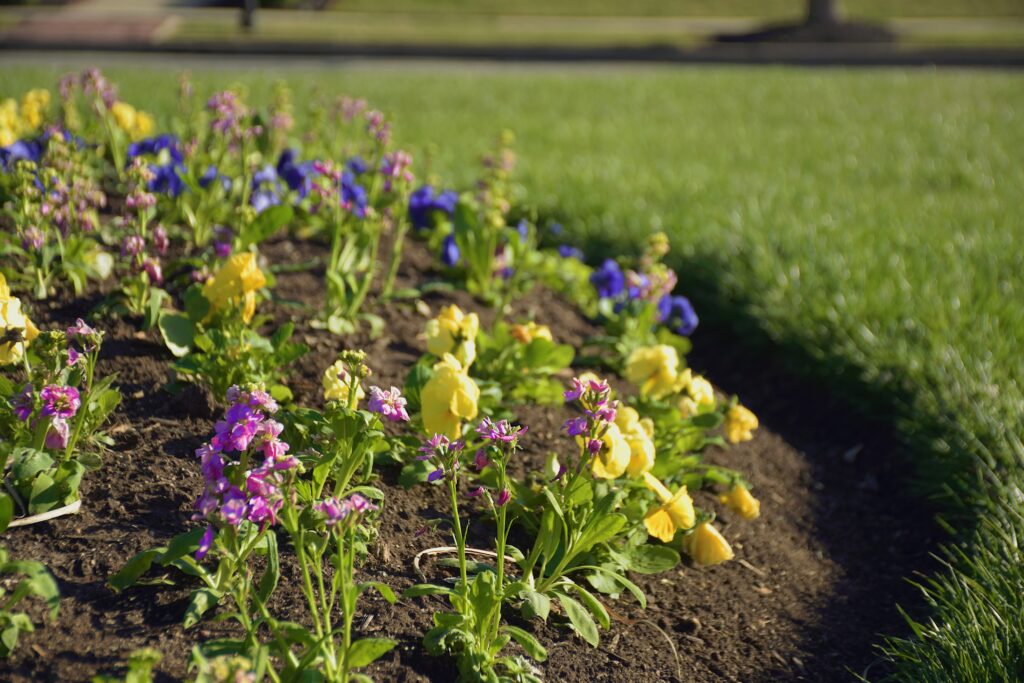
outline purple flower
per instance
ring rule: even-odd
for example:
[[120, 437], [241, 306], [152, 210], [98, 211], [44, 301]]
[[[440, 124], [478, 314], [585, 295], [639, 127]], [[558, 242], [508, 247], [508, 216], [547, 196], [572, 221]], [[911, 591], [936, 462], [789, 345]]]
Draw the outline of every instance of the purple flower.
[[[259, 389], [255, 389], [250, 392], [248, 402], [250, 406], [269, 414], [276, 413], [279, 407], [275, 399], [266, 391]], [[266, 424], [277, 425], [276, 431], [272, 436], [277, 436], [284, 427], [279, 423], [270, 421]]]
[[441, 434], [434, 434], [434, 436], [419, 448], [420, 452], [428, 454], [428, 457], [423, 459], [428, 459], [441, 449], [449, 446], [451, 442], [447, 437]]
[[197, 561], [201, 561], [206, 555], [212, 546], [216, 534], [213, 525], [208, 525], [200, 540], [199, 544], [194, 556]]
[[612, 259], [606, 259], [599, 268], [592, 273], [590, 280], [597, 290], [600, 298], [614, 298], [619, 296], [624, 291], [625, 285], [625, 277], [620, 267], [616, 261]]
[[477, 471], [481, 471], [491, 463], [484, 449], [480, 449], [475, 453], [474, 460], [474, 464], [477, 470]]
[[390, 421], [409, 421], [409, 416], [406, 409], [407, 400], [401, 394], [400, 390], [393, 386], [387, 391], [373, 385], [370, 389], [370, 396], [368, 404], [370, 411], [378, 413]]
[[244, 493], [236, 487], [231, 487], [225, 494], [220, 509], [220, 513], [224, 521], [232, 526], [236, 526], [240, 525], [245, 516], [247, 506]]
[[433, 471], [429, 474], [427, 480], [430, 482], [434, 482], [444, 478], [445, 472], [443, 467], [439, 467]]
[[352, 509], [359, 514], [363, 514], [370, 511], [374, 511], [378, 509], [377, 505], [376, 505], [360, 494], [356, 493], [349, 497], [348, 501], [351, 505]]
[[472, 498], [476, 498], [480, 496], [485, 492], [485, 488], [482, 486], [480, 486], [475, 489], [467, 493], [467, 497]]
[[10, 400], [15, 416], [22, 421], [26, 421], [30, 417], [34, 407], [33, 388], [30, 383], [26, 383], [21, 391]]
[[163, 282], [162, 267], [160, 262], [158, 259], [147, 257], [143, 262], [142, 266], [145, 272], [147, 273], [150, 283], [159, 285]]
[[507, 419], [495, 423], [489, 418], [485, 417], [478, 426], [476, 431], [483, 438], [492, 442], [511, 443], [516, 441], [522, 433], [526, 432], [526, 428], [512, 427]]
[[247, 507], [246, 514], [246, 518], [251, 522], [258, 525], [271, 525], [276, 523], [276, 513], [284, 503], [280, 498], [273, 501], [273, 502], [262, 496], [256, 496], [251, 499]]
[[332, 526], [337, 524], [344, 520], [352, 510], [352, 506], [348, 500], [340, 501], [336, 498], [332, 497], [313, 505], [314, 510], [325, 516], [327, 525]]
[[688, 336], [694, 332], [698, 325], [699, 319], [690, 301], [684, 296], [673, 296], [665, 295], [658, 301], [658, 320], [666, 325], [676, 333], [682, 336]]
[[45, 436], [44, 443], [45, 447], [56, 450], [66, 449], [70, 434], [70, 430], [66, 420], [60, 417], [54, 417], [51, 422], [50, 427]]
[[573, 258], [582, 261], [584, 260], [584, 253], [579, 249], [570, 245], [563, 244], [558, 247], [557, 251], [562, 258]]
[[43, 403], [41, 414], [45, 416], [54, 416], [65, 419], [73, 417], [80, 406], [80, 398], [78, 390], [74, 387], [51, 384], [43, 388], [40, 393]]
[[461, 260], [461, 252], [456, 242], [454, 234], [451, 233], [444, 238], [441, 246], [440, 259], [446, 266], [453, 267]]
[[564, 428], [569, 436], [581, 436], [587, 433], [588, 429], [588, 420], [584, 417], [577, 417], [566, 420]]
[[511, 497], [511, 493], [509, 489], [502, 489], [499, 493], [496, 500], [496, 504], [498, 507], [502, 507], [508, 503]]
[[139, 235], [131, 235], [124, 238], [121, 248], [121, 257], [129, 257], [138, 255], [145, 249], [145, 240]]
[[366, 189], [361, 185], [357, 183], [354, 175], [349, 170], [342, 173], [340, 181], [340, 200], [342, 208], [359, 218], [365, 218], [367, 213], [368, 201], [368, 197]]
[[23, 248], [27, 251], [36, 251], [42, 248], [45, 241], [44, 233], [37, 227], [31, 226], [23, 232], [21, 243]]
[[587, 446], [590, 453], [595, 455], [599, 453], [603, 446], [603, 442], [599, 439], [592, 439], [588, 442]]
[[169, 246], [169, 238], [166, 230], [162, 225], [158, 225], [154, 230], [152, 239], [154, 247], [159, 255], [165, 255]]
[[97, 332], [82, 319], [78, 318], [75, 324], [67, 328], [66, 332], [69, 339], [74, 339], [78, 337], [88, 337], [95, 334]]

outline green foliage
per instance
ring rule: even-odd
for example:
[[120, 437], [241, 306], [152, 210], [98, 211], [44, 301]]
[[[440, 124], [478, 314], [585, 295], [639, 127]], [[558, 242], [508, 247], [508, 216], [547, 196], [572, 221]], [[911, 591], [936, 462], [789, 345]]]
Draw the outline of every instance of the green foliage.
[[16, 647], [20, 634], [33, 632], [35, 627], [29, 614], [16, 610], [23, 599], [31, 597], [36, 597], [43, 601], [47, 608], [47, 614], [52, 621], [58, 614], [60, 596], [56, 582], [45, 566], [38, 562], [11, 560], [6, 549], [0, 546], [0, 576], [3, 580], [0, 584], [0, 657], [9, 657]]

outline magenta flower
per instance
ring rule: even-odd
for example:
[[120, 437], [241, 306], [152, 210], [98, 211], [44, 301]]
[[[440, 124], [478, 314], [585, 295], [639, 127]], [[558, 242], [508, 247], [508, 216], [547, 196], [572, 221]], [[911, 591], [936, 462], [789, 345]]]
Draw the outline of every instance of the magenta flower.
[[142, 267], [149, 277], [150, 283], [160, 285], [163, 281], [162, 266], [158, 259], [147, 257], [143, 262]]
[[409, 421], [409, 416], [406, 409], [407, 400], [401, 394], [400, 390], [393, 386], [387, 391], [382, 390], [379, 386], [370, 386], [369, 410], [378, 413], [388, 421]]
[[511, 497], [511, 493], [509, 489], [502, 489], [499, 493], [496, 500], [496, 504], [498, 507], [502, 507], [508, 503]]
[[314, 510], [325, 516], [328, 527], [337, 524], [344, 520], [352, 511], [352, 507], [348, 500], [340, 501], [336, 498], [332, 497], [313, 505]]
[[569, 436], [581, 436], [587, 433], [588, 429], [588, 422], [586, 417], [577, 417], [566, 420], [564, 428]]
[[152, 240], [154, 247], [159, 255], [165, 255], [169, 246], [169, 238], [166, 230], [162, 225], [158, 225], [154, 230]]
[[478, 426], [476, 430], [481, 437], [496, 443], [511, 443], [516, 442], [520, 435], [526, 431], [527, 427], [512, 427], [507, 420], [502, 420], [495, 424], [490, 418], [485, 417]]
[[70, 435], [70, 431], [69, 426], [64, 418], [54, 417], [52, 421], [49, 429], [46, 434], [44, 441], [44, 447], [55, 450], [60, 450], [66, 448]]
[[474, 463], [477, 471], [481, 471], [491, 463], [484, 449], [479, 449], [475, 454], [474, 459]]
[[80, 406], [80, 396], [78, 391], [75, 387], [51, 384], [43, 388], [40, 393], [43, 403], [41, 414], [48, 417], [53, 416], [66, 419], [73, 417]]
[[69, 339], [74, 339], [80, 337], [89, 337], [96, 334], [96, 330], [90, 326], [82, 319], [78, 318], [75, 323], [75, 324], [67, 328], [67, 335]]
[[468, 498], [476, 498], [482, 496], [486, 489], [482, 486], [480, 486], [466, 494]]

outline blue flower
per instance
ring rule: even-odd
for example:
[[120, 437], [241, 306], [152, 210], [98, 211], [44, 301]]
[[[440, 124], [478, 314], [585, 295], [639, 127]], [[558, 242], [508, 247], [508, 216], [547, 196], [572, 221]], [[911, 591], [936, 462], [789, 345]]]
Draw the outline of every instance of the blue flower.
[[624, 291], [625, 283], [625, 277], [620, 267], [616, 261], [612, 259], [606, 259], [599, 268], [591, 274], [590, 281], [596, 288], [601, 298], [614, 298], [620, 295]]
[[557, 222], [553, 222], [548, 225], [548, 230], [550, 234], [557, 237], [562, 235], [564, 231], [564, 228], [561, 223]]
[[579, 249], [570, 245], [564, 244], [558, 247], [557, 251], [562, 258], [573, 258], [582, 261], [584, 260], [584, 253]]
[[368, 164], [359, 156], [354, 156], [345, 162], [345, 168], [357, 176], [366, 172], [368, 168]]
[[276, 167], [277, 173], [290, 189], [298, 193], [299, 198], [305, 198], [312, 189], [312, 176], [315, 171], [311, 162], [297, 162], [297, 152], [291, 148], [283, 150], [279, 157]]
[[342, 175], [340, 182], [341, 198], [342, 205], [353, 214], [360, 218], [365, 218], [367, 210], [368, 199], [366, 189], [357, 183], [356, 183], [354, 174], [350, 171], [345, 171]]
[[201, 188], [205, 189], [211, 185], [214, 181], [219, 181], [224, 191], [227, 192], [231, 187], [231, 180], [228, 176], [219, 173], [217, 167], [211, 164], [203, 175], [199, 178], [198, 182]]
[[30, 140], [19, 140], [6, 147], [0, 147], [0, 167], [6, 170], [10, 169], [16, 161], [23, 160], [39, 163], [43, 152], [43, 142], [41, 138], [37, 138]]
[[179, 174], [180, 165], [175, 163], [168, 163], [164, 165], [156, 165], [152, 164], [148, 167], [154, 175], [153, 179], [148, 183], [147, 189], [151, 192], [167, 194], [172, 197], [177, 197], [187, 188]]
[[127, 158], [132, 159], [142, 156], [158, 156], [162, 152], [166, 150], [171, 161], [177, 164], [183, 163], [183, 157], [180, 150], [178, 138], [170, 134], [164, 134], [132, 143], [127, 147]]
[[453, 233], [446, 236], [441, 246], [440, 259], [446, 266], [453, 267], [460, 261], [461, 253], [456, 241]]
[[437, 194], [432, 186], [424, 185], [411, 193], [409, 200], [408, 213], [410, 222], [414, 228], [423, 229], [432, 227], [433, 212], [441, 212], [450, 217], [454, 212], [455, 206], [458, 200], [458, 194], [450, 190]]
[[694, 332], [698, 325], [699, 319], [690, 301], [684, 296], [677, 296], [665, 295], [658, 301], [658, 319], [677, 334], [684, 336], [688, 336]]
[[258, 214], [271, 206], [280, 204], [282, 189], [277, 173], [274, 167], [268, 164], [253, 175], [251, 184], [253, 192], [250, 198], [250, 203]]
[[529, 222], [525, 219], [521, 219], [517, 224], [515, 228], [516, 231], [519, 235], [521, 241], [525, 241], [529, 235]]

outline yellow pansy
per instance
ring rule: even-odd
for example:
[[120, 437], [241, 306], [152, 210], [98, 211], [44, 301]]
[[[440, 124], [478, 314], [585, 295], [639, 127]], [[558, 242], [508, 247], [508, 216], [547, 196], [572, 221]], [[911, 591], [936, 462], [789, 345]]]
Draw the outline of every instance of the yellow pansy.
[[250, 252], [240, 252], [231, 256], [213, 277], [204, 284], [202, 292], [211, 305], [211, 312], [218, 312], [233, 306], [241, 306], [243, 320], [247, 322], [251, 319], [255, 311], [255, 292], [266, 284], [266, 277], [257, 265], [256, 256]]
[[29, 91], [23, 96], [21, 106], [21, 115], [22, 121], [25, 127], [31, 130], [35, 130], [41, 126], [43, 122], [46, 110], [50, 101], [50, 92], [44, 89], [34, 89]]
[[655, 449], [653, 441], [653, 423], [647, 418], [641, 419], [637, 411], [631, 407], [625, 406], [618, 409], [615, 422], [623, 435], [630, 449], [630, 461], [626, 470], [627, 474], [632, 477], [636, 477], [649, 470], [653, 467], [655, 460]]
[[18, 298], [12, 297], [4, 276], [0, 273], [0, 365], [14, 364], [22, 360], [27, 345], [38, 336], [39, 331], [23, 312], [21, 302]]
[[728, 410], [725, 416], [725, 422], [724, 426], [726, 438], [729, 442], [735, 444], [753, 439], [753, 431], [757, 429], [759, 425], [757, 417], [748, 409], [741, 405], [737, 404]]
[[685, 393], [680, 399], [678, 407], [683, 417], [689, 417], [704, 412], [715, 407], [716, 403], [714, 388], [708, 380], [699, 375], [692, 375], [689, 379]]
[[141, 139], [151, 134], [155, 127], [155, 123], [151, 114], [140, 110], [136, 112], [134, 125], [129, 132], [130, 136], [134, 139]]
[[0, 102], [0, 146], [7, 146], [12, 144], [18, 139], [21, 128], [21, 120], [18, 113], [18, 104], [13, 98], [7, 98]]
[[638, 386], [642, 395], [660, 398], [677, 391], [683, 379], [688, 380], [687, 376], [681, 377], [679, 373], [679, 359], [676, 349], [669, 345], [657, 345], [655, 346], [637, 348], [627, 359], [624, 371], [626, 379]]
[[446, 353], [440, 362], [434, 366], [432, 376], [424, 386], [421, 392], [421, 412], [425, 430], [431, 434], [441, 434], [451, 439], [455, 439], [461, 437], [463, 420], [472, 420], [477, 416], [480, 391], [456, 357]]
[[479, 319], [476, 313], [465, 314], [457, 305], [452, 304], [443, 308], [437, 318], [428, 321], [425, 331], [428, 351], [439, 358], [449, 353], [455, 356], [464, 368], [468, 368], [476, 358], [475, 342], [479, 328]]
[[733, 559], [734, 553], [730, 545], [717, 529], [710, 522], [702, 522], [684, 542], [684, 548], [698, 566], [709, 566]]
[[647, 488], [656, 494], [661, 503], [648, 511], [644, 518], [644, 523], [648, 533], [666, 543], [672, 540], [677, 530], [685, 530], [693, 527], [696, 518], [692, 499], [688, 494], [686, 486], [682, 486], [674, 494], [659, 480], [649, 473], [645, 472], [643, 476]]
[[759, 516], [760, 510], [760, 501], [753, 497], [749, 490], [745, 487], [737, 485], [731, 488], [729, 493], [719, 495], [719, 501], [727, 506], [745, 519], [750, 520], [755, 519]]
[[[592, 458], [591, 471], [594, 477], [605, 479], [614, 479], [622, 475], [630, 464], [631, 456], [630, 447], [617, 425], [610, 422], [602, 438], [603, 446], [596, 456]], [[578, 437], [578, 441], [582, 444], [583, 439]]]
[[544, 339], [548, 341], [553, 341], [553, 337], [549, 327], [545, 325], [539, 325], [532, 321], [522, 324], [512, 325], [510, 329], [511, 336], [521, 343], [526, 344], [531, 342], [535, 339]]
[[[343, 361], [339, 360], [323, 372], [322, 381], [324, 399], [328, 401], [337, 401], [347, 405], [350, 395], [349, 383], [350, 377]], [[357, 388], [356, 397], [356, 405], [364, 398], [365, 393], [360, 384]]]
[[137, 112], [133, 106], [125, 102], [117, 101], [110, 108], [110, 112], [117, 126], [126, 133], [131, 133], [135, 126]]

